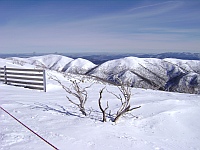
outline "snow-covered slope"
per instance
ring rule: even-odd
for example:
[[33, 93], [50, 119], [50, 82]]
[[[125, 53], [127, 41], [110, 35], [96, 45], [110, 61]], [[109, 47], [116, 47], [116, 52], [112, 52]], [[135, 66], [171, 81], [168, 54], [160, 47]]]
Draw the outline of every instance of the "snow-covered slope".
[[39, 56], [27, 58], [23, 58], [15, 57], [7, 58], [7, 60], [9, 60], [13, 62], [13, 64], [17, 64], [22, 66], [26, 64], [30, 64], [35, 66], [39, 68], [46, 68], [51, 70], [60, 71], [68, 73], [79, 74], [84, 74], [94, 67], [96, 67], [96, 65], [89, 61], [81, 58], [75, 59], [75, 60], [71, 58], [64, 56], [51, 54], [49, 55]]
[[23, 66], [24, 65], [28, 63], [28, 64], [35, 65], [37, 67], [42, 68], [46, 68], [58, 71], [61, 71], [65, 65], [72, 61], [73, 59], [68, 57], [59, 55], [49, 54], [50, 55], [36, 56], [37, 57], [23, 58], [15, 57], [7, 58], [7, 60], [11, 60], [14, 62], [12, 63], [18, 64]]
[[90, 74], [98, 76], [101, 76], [103, 78], [107, 78], [109, 76], [115, 75], [121, 72], [123, 72], [127, 70], [135, 70], [141, 67], [142, 64], [145, 67], [151, 63], [154, 65], [155, 64], [161, 64], [161, 60], [159, 59], [153, 58], [149, 58], [143, 59], [145, 58], [130, 57], [126, 57], [124, 58], [108, 61], [100, 65], [89, 73]]
[[[195, 88], [199, 89], [200, 83], [200, 61], [196, 60], [190, 60], [168, 59], [145, 58], [129, 57], [123, 58], [109, 61], [108, 61], [100, 65], [89, 72], [88, 75], [96, 76], [110, 81], [117, 82], [119, 80], [132, 86], [156, 89], [175, 91], [184, 92], [188, 92], [182, 89], [178, 86], [186, 85], [190, 88], [191, 86]], [[187, 77], [190, 76], [190, 78]]]
[[55, 55], [51, 54], [52, 55], [47, 55], [43, 56], [33, 57], [29, 58], [29, 60], [36, 60], [42, 63], [46, 68], [58, 71], [61, 71], [64, 65], [65, 65], [74, 59], [68, 57], [59, 55]]
[[84, 74], [93, 68], [97, 66], [96, 65], [89, 61], [85, 59], [79, 58], [77, 59], [76, 59], [70, 62], [63, 67], [62, 72], [77, 74]]
[[[44, 92], [11, 86], [0, 83], [0, 105], [14, 116], [49, 142], [61, 150], [69, 149], [82, 150], [114, 150], [119, 149], [134, 150], [132, 149], [141, 150], [198, 150], [200, 147], [200, 124], [199, 120], [200, 108], [200, 95], [183, 94], [177, 93], [139, 89], [132, 89], [132, 95], [130, 103], [132, 107], [141, 106], [141, 108], [132, 111], [122, 117], [116, 125], [108, 118], [108, 122], [101, 123], [102, 115], [98, 106], [99, 92], [104, 86], [110, 91], [117, 95], [120, 94], [119, 89], [113, 86], [98, 84], [93, 84], [92, 87], [87, 89], [88, 93], [88, 100], [86, 103], [86, 110], [89, 115], [85, 117], [80, 112], [78, 108], [67, 100], [65, 92], [59, 84], [49, 78], [52, 75], [60, 79], [65, 86], [70, 86], [69, 79], [62, 74], [55, 71], [48, 70], [47, 77], [47, 93]], [[33, 150], [54, 149], [21, 125], [2, 110], [0, 108], [0, 150], [26, 150], [30, 149]], [[108, 100], [109, 105], [108, 114], [111, 109], [111, 113], [116, 112], [121, 104], [121, 101], [117, 99], [111, 94], [105, 90], [102, 100], [102, 105], [105, 106]], [[81, 86], [88, 86], [92, 83], [81, 83]], [[127, 72], [123, 74], [128, 76], [132, 72]], [[30, 66], [24, 65], [23, 67], [27, 68]]]
[[0, 67], [4, 67], [4, 66], [8, 67], [19, 68], [25, 68], [23, 67], [30, 68], [36, 68], [36, 66], [35, 65], [31, 65], [31, 64], [26, 62], [24, 59], [25, 58], [13, 58], [15, 57], [11, 58], [5, 59], [0, 58]]
[[163, 61], [169, 62], [173, 64], [179, 66], [177, 67], [181, 67], [184, 71], [185, 70], [189, 72], [195, 72], [200, 73], [200, 66], [199, 68], [200, 64], [200, 61], [196, 60], [185, 60], [177, 59], [167, 58], [162, 60], [165, 60]]

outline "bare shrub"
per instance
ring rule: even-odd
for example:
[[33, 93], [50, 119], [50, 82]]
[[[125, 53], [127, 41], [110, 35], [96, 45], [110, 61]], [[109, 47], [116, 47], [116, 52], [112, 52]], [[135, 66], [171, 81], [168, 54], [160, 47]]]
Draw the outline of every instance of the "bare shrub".
[[119, 87], [118, 85], [118, 88], [121, 94], [118, 95], [112, 92], [108, 91], [110, 93], [116, 97], [116, 98], [120, 100], [121, 104], [121, 105], [116, 114], [113, 120], [113, 122], [115, 122], [116, 123], [121, 116], [128, 112], [141, 107], [141, 106], [136, 107], [132, 108], [131, 108], [130, 104], [131, 94], [131, 87], [130, 87], [126, 85], [125, 85], [120, 81], [121, 83]]
[[65, 91], [67, 93], [73, 96], [77, 99], [76, 101], [71, 99], [71, 98], [66, 95], [66, 97], [68, 100], [68, 101], [77, 106], [83, 115], [87, 116], [87, 114], [85, 108], [85, 104], [87, 100], [88, 96], [88, 94], [86, 90], [86, 89], [91, 87], [92, 85], [92, 84], [89, 86], [85, 87], [81, 87], [80, 84], [81, 81], [77, 82], [75, 79], [74, 81], [70, 80], [72, 84], [68, 87], [67, 87], [63, 84], [62, 83], [57, 77], [56, 77], [52, 78], [52, 79], [58, 82], [62, 87]]

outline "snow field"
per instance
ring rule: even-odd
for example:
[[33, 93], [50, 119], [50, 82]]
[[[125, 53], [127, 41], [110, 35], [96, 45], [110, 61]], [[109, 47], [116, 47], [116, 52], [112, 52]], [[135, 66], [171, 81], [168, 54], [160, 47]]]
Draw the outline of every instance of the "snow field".
[[[87, 112], [91, 112], [89, 116], [82, 116], [77, 107], [67, 101], [64, 90], [54, 81], [47, 78], [47, 93], [40, 91], [27, 89], [0, 84], [1, 93], [0, 98], [1, 98], [0, 105], [32, 129], [54, 145], [60, 149], [65, 150], [71, 149], [92, 150], [106, 150], [123, 149], [130, 150], [134, 149], [153, 150], [172, 150], [181, 149], [186, 150], [200, 149], [200, 127], [199, 118], [200, 108], [199, 95], [180, 94], [140, 89], [132, 89], [132, 96], [131, 101], [132, 107], [143, 106], [135, 110], [121, 118], [117, 124], [114, 123], [109, 120], [105, 123], [100, 122], [102, 118], [97, 102], [99, 95], [99, 90], [106, 85], [96, 83], [92, 87], [88, 89], [88, 100], [86, 104]], [[0, 149], [5, 150], [12, 150], [31, 149], [35, 150], [46, 149], [52, 149], [52, 148], [10, 117], [0, 109]], [[114, 114], [121, 102], [108, 92], [104, 92], [102, 102], [104, 106], [108, 100], [110, 109]], [[107, 85], [108, 90], [119, 94], [118, 89], [114, 86]], [[70, 82], [61, 77], [63, 76], [59, 74], [58, 75], [66, 86], [70, 86]], [[87, 86], [92, 83], [83, 83], [82, 86]]]

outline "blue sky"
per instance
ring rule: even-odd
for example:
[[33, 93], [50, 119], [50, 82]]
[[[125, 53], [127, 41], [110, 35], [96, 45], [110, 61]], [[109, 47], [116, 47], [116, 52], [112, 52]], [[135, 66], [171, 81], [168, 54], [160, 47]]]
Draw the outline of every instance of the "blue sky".
[[39, 53], [52, 53], [56, 52], [63, 53], [96, 52], [108, 52], [119, 53], [123, 52], [134, 53], [151, 53], [174, 52], [200, 52], [200, 0], [176, 0], [172, 1], [156, 0], [70, 0], [0, 0], [0, 53], [30, 53], [34, 52]]

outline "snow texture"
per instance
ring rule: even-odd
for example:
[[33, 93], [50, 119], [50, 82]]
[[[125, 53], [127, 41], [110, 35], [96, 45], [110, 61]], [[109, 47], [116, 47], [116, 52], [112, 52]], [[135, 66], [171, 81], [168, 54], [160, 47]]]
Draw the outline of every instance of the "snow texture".
[[[119, 90], [116, 86], [100, 83], [91, 78], [69, 74], [65, 74], [50, 70], [47, 70], [47, 92], [45, 92], [18, 87], [11, 86], [0, 83], [0, 106], [7, 110], [14, 116], [48, 141], [61, 150], [68, 150], [72, 149], [81, 150], [120, 150], [124, 149], [129, 150], [179, 150], [200, 150], [200, 124], [199, 120], [200, 108], [200, 95], [186, 94], [149, 90], [132, 88], [131, 107], [141, 106], [141, 108], [132, 111], [121, 118], [117, 124], [113, 123], [110, 119], [105, 123], [101, 122], [102, 115], [98, 107], [99, 92], [104, 86], [115, 94], [119, 94]], [[32, 150], [53, 149], [49, 145], [33, 134], [0, 109], [0, 150]], [[88, 90], [88, 100], [86, 104], [86, 111], [90, 114], [85, 117], [80, 113], [78, 108], [69, 102], [66, 98], [66, 93], [58, 83], [49, 77], [56, 76], [65, 86], [70, 86], [70, 80], [74, 79], [83, 79], [81, 86], [89, 86], [91, 83], [96, 82]], [[105, 107], [108, 100], [110, 109], [114, 114], [120, 106], [120, 101], [116, 99], [113, 95], [105, 91], [103, 94], [102, 103]], [[13, 59], [0, 59], [0, 66], [6, 65], [10, 67], [35, 68], [36, 63], [28, 63], [20, 64], [19, 62], [13, 63]], [[128, 60], [117, 65], [124, 66], [127, 61], [131, 61], [136, 58], [125, 58]], [[48, 67], [53, 66], [53, 63], [48, 65], [44, 59], [41, 63]], [[138, 67], [138, 63], [130, 67], [134, 68]], [[132, 73], [127, 71], [124, 76]], [[21, 59], [21, 62], [26, 62], [26, 59]]]

